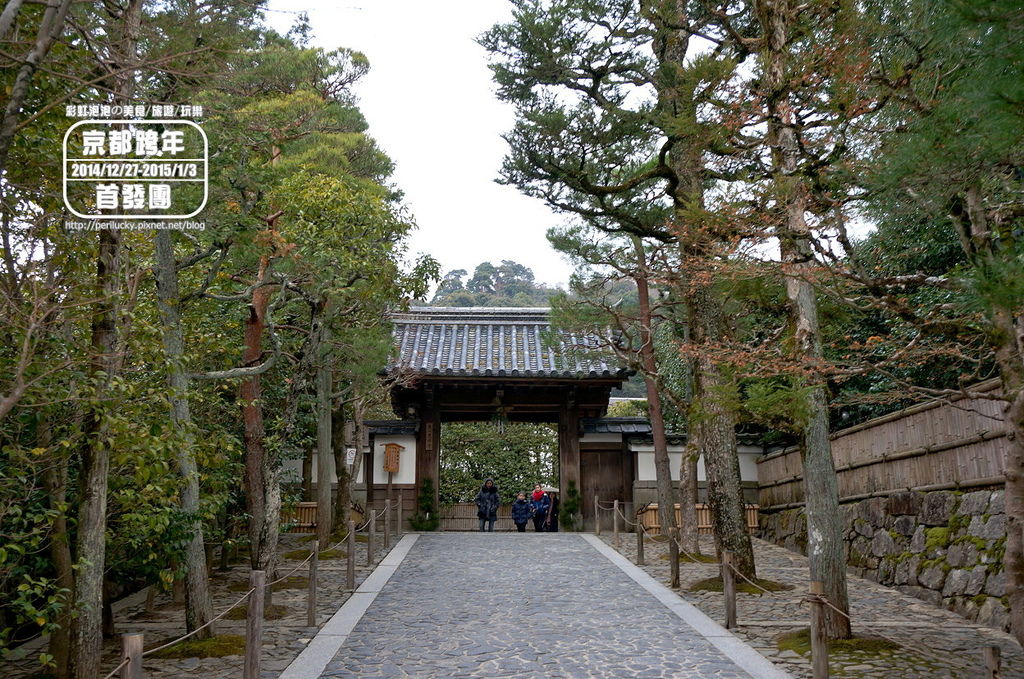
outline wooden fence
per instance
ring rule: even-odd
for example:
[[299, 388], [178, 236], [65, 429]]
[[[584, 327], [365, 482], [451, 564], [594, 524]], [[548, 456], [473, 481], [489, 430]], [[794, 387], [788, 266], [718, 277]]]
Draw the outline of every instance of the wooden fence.
[[[647, 505], [638, 515], [640, 521], [649, 534], [660, 534], [660, 523], [657, 511], [658, 507], [657, 503]], [[712, 534], [712, 521], [711, 510], [707, 504], [701, 503], [696, 505], [698, 528], [698, 534]], [[745, 513], [748, 531], [754, 533], [759, 527], [758, 519], [759, 505], [745, 505]], [[681, 515], [680, 506], [677, 502], [675, 506], [675, 518], [678, 526], [681, 522]]]
[[297, 502], [292, 508], [286, 509], [282, 512], [281, 521], [282, 525], [288, 525], [287, 533], [310, 533], [315, 532], [316, 524], [317, 504], [319, 503], [315, 502]]
[[[472, 503], [460, 503], [442, 508], [440, 529], [444, 531], [475, 531], [480, 529], [476, 506]], [[660, 526], [657, 515], [657, 504], [651, 504], [639, 515], [643, 524], [651, 534], [660, 534]], [[511, 519], [510, 505], [502, 505], [499, 509], [494, 531], [514, 531], [515, 527]], [[710, 510], [706, 504], [697, 504], [698, 524], [698, 531], [703, 534], [710, 534], [712, 530], [711, 515]], [[746, 505], [746, 516], [748, 528], [753, 533], [758, 527], [758, 505]], [[607, 530], [611, 529], [611, 517], [602, 515], [602, 525]], [[680, 511], [677, 503], [676, 508], [676, 520], [680, 521]], [[527, 530], [533, 530], [532, 523]]]
[[[923, 491], [996, 485], [1002, 483], [1003, 460], [1009, 443], [1005, 436], [1002, 414], [1004, 402], [992, 399], [961, 399], [950, 402], [933, 402], [898, 411], [837, 432], [832, 437], [832, 450], [838, 477], [839, 495], [842, 501], [852, 501], [908, 490]], [[781, 509], [803, 505], [804, 497], [801, 458], [798, 448], [790, 448], [758, 459], [759, 501], [762, 510]], [[991, 382], [975, 389], [994, 393], [998, 383]]]
[[[474, 531], [479, 530], [479, 522], [475, 503], [457, 503], [452, 505], [441, 508], [441, 514], [440, 531]], [[494, 531], [515, 531], [515, 526], [511, 518], [511, 505], [504, 504], [499, 507], [497, 514], [498, 518], [494, 526]]]

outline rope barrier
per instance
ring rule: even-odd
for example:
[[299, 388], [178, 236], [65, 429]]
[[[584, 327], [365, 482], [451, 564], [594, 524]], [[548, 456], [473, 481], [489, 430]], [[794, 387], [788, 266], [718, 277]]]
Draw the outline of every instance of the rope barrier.
[[144, 651], [141, 655], [144, 657], [157, 651], [162, 650], [178, 643], [194, 635], [212, 624], [221, 618], [248, 598], [256, 589], [251, 587], [243, 596], [234, 603], [202, 626], [180, 637], [155, 648]]
[[[192, 631], [154, 648], [143, 651], [141, 655], [143, 657], [175, 645], [193, 636], [222, 618], [229, 612], [244, 602], [255, 592], [255, 588], [250, 588], [245, 594], [206, 623]], [[265, 587], [270, 587], [288, 578], [308, 563], [313, 557], [317, 550], [311, 550], [309, 555], [293, 569], [286, 574], [266, 584]], [[361, 531], [384, 514], [384, 510], [378, 511], [370, 510], [370, 516], [359, 527], [355, 528], [355, 532]], [[126, 657], [103, 679], [111, 679], [130, 662], [130, 658]], [[339, 547], [348, 540], [347, 536], [327, 549], [318, 551], [328, 551]]]
[[[823, 595], [809, 595], [801, 599], [799, 606], [815, 602], [820, 602], [845, 618], [853, 625], [855, 620], [850, 615], [836, 606]], [[761, 592], [771, 595], [773, 592], [763, 587], [740, 571], [730, 562], [728, 566], [733, 573]], [[634, 522], [629, 520], [621, 510], [621, 505], [618, 510], [619, 517], [629, 526], [636, 526], [643, 534], [645, 538], [653, 537], [642, 521]], [[857, 625], [882, 638], [892, 641], [887, 635], [871, 625], [871, 623], [858, 620]], [[685, 550], [677, 538], [670, 537], [681, 553], [694, 562], [698, 561], [692, 554]], [[599, 508], [602, 503], [598, 502]], [[600, 507], [606, 510], [607, 507]]]
[[109, 674], [104, 677], [104, 679], [110, 679], [115, 676], [118, 672], [130, 662], [130, 657], [124, 657], [118, 666], [113, 669]]
[[[312, 549], [309, 556], [308, 556], [294, 568], [286, 574], [273, 581], [266, 583], [265, 587], [270, 587], [285, 580], [300, 569], [312, 559], [314, 553]], [[318, 550], [322, 552], [327, 550]]]
[[772, 594], [772, 592], [761, 586], [749, 578], [744, 574], [737, 569], [734, 565], [730, 563], [728, 565], [732, 572], [737, 575], [751, 585], [757, 589], [761, 590], [764, 594]]

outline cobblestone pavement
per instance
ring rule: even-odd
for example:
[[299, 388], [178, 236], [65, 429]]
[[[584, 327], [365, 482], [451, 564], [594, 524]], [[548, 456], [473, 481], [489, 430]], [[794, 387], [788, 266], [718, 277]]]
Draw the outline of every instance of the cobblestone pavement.
[[[858, 679], [982, 679], [987, 676], [983, 660], [983, 646], [1001, 646], [1003, 662], [1002, 679], [1024, 679], [1024, 653], [1009, 634], [975, 624], [951, 612], [865, 579], [849, 576], [848, 581], [854, 634], [888, 639], [900, 645], [899, 649], [880, 653], [830, 654], [831, 676]], [[804, 556], [766, 542], [754, 540], [758, 576], [793, 586], [791, 590], [760, 596], [741, 593], [737, 595], [738, 635], [761, 653], [796, 677], [811, 677], [809, 659], [792, 650], [779, 650], [778, 636], [808, 627], [810, 610], [800, 602], [806, 593], [809, 579], [808, 562]], [[718, 622], [724, 621], [724, 603], [722, 593], [686, 591], [693, 582], [719, 575], [718, 564], [680, 563], [681, 596]], [[669, 567], [665, 544], [646, 541], [646, 571], [665, 585], [669, 584]], [[619, 551], [635, 564], [636, 542], [635, 533], [621, 535]], [[703, 554], [715, 554], [710, 536], [701, 536]], [[600, 537], [610, 545], [614, 540], [606, 533]]]
[[[281, 672], [305, 647], [317, 630], [306, 625], [306, 588], [275, 590], [272, 603], [284, 606], [286, 614], [282, 619], [264, 621], [261, 675], [264, 679], [276, 679]], [[145, 596], [132, 596], [123, 601], [115, 614], [116, 633], [143, 632], [146, 649], [181, 636], [184, 632], [184, 605], [171, 603], [169, 595], [159, 594], [153, 612], [145, 612]], [[147, 656], [142, 663], [146, 678], [173, 679], [195, 676], [204, 679], [238, 679], [242, 675], [243, 655], [231, 655], [217, 658], [158, 659]], [[324, 559], [319, 562], [318, 579], [317, 617], [319, 625], [331, 617], [350, 595], [345, 589], [346, 563], [345, 559]], [[211, 591], [215, 613], [223, 610], [238, 600], [248, 587], [248, 562], [236, 565], [226, 572], [214, 570], [211, 575]], [[37, 642], [26, 650], [28, 656], [21, 660], [0, 663], [0, 679], [21, 679], [37, 676], [41, 668], [37, 655], [45, 649], [45, 644]], [[104, 641], [102, 676], [115, 667], [121, 659], [119, 636]], [[374, 570], [366, 566], [366, 543], [356, 542], [356, 587]], [[218, 634], [245, 635], [246, 620], [223, 619], [215, 624]], [[282, 553], [296, 549], [309, 550], [309, 542], [297, 535], [283, 534], [280, 545]], [[298, 565], [302, 559], [281, 559], [278, 576], [286, 574]], [[385, 556], [378, 537], [377, 561]], [[303, 577], [308, 573], [304, 566], [294, 576]]]
[[325, 669], [322, 677], [371, 679], [384, 677], [525, 678], [605, 677], [610, 679], [647, 678], [750, 678], [746, 673], [580, 537], [573, 534], [451, 533], [421, 535], [409, 554]]

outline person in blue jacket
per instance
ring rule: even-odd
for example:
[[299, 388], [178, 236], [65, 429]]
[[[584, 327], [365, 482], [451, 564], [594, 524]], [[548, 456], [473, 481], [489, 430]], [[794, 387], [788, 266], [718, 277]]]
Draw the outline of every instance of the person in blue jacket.
[[533, 509], [530, 503], [526, 501], [526, 497], [524, 492], [519, 492], [516, 499], [513, 503], [511, 509], [512, 518], [518, 532], [526, 532], [526, 526], [533, 514]]
[[545, 528], [544, 524], [551, 506], [550, 499], [548, 495], [543, 491], [541, 484], [536, 484], [533, 492], [531, 496], [531, 505], [533, 509], [533, 521], [536, 532], [544, 532]]

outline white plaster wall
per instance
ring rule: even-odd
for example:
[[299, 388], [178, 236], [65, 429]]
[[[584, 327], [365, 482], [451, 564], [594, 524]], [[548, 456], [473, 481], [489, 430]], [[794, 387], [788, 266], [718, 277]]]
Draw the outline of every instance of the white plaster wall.
[[373, 477], [373, 484], [387, 484], [387, 473], [383, 470], [385, 445], [389, 443], [396, 443], [404, 447], [400, 455], [399, 472], [394, 475], [393, 482], [397, 484], [415, 484], [415, 466], [416, 440], [414, 435], [398, 435], [386, 436], [378, 435], [374, 437], [375, 442], [372, 461]]
[[623, 435], [614, 433], [589, 433], [584, 435], [580, 438], [582, 442], [594, 442], [603, 443], [608, 442], [617, 443], [621, 443]]
[[[637, 481], [652, 481], [656, 480], [653, 445], [635, 445], [631, 447], [637, 454]], [[756, 459], [761, 453], [761, 449], [748, 446], [738, 446], [741, 481], [757, 482], [757, 470]], [[669, 446], [670, 469], [673, 481], [679, 481], [679, 467], [682, 455], [682, 446]], [[699, 482], [706, 481], [706, 474], [702, 456], [697, 463], [697, 474]]]

